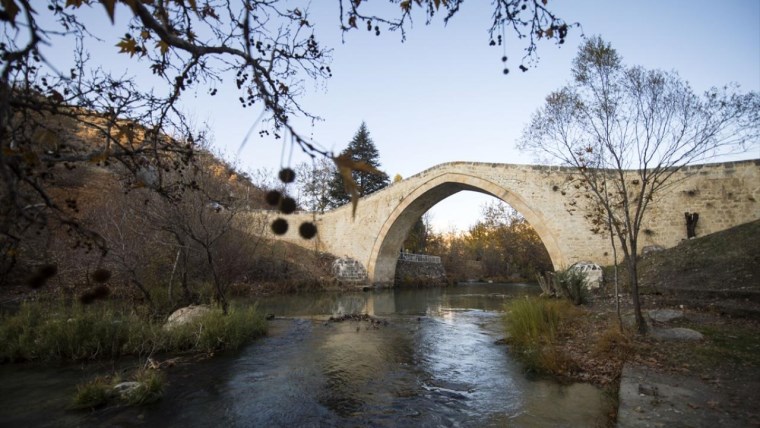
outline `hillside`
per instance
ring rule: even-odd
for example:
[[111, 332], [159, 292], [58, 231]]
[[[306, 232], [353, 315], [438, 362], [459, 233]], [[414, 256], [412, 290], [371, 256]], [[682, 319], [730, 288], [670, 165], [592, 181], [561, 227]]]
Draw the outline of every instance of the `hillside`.
[[143, 127], [124, 121], [105, 121], [100, 115], [73, 108], [54, 114], [30, 114], [18, 123], [19, 146], [5, 153], [16, 168], [18, 180], [0, 188], [3, 204], [0, 216], [0, 302], [42, 295], [92, 302], [92, 296], [124, 296], [149, 301], [164, 311], [182, 303], [224, 298], [222, 292], [267, 292], [275, 285], [288, 290], [321, 287], [329, 275], [329, 260], [247, 232], [256, 228], [267, 231], [269, 224], [251, 225], [242, 214], [249, 209], [271, 208], [264, 200], [265, 191], [253, 185], [247, 176], [210, 152], [205, 144], [159, 136], [149, 142]]
[[672, 304], [687, 304], [693, 307], [713, 308], [728, 315], [749, 315], [760, 317], [760, 219], [731, 229], [682, 242], [675, 247], [644, 256], [639, 265], [640, 283], [642, 294], [656, 294]]

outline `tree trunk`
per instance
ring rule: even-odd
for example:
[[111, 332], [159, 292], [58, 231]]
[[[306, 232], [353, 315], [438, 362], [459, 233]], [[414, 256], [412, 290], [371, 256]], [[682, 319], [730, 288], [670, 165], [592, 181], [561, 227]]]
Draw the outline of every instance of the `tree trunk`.
[[216, 292], [216, 297], [223, 311], [224, 315], [228, 315], [228, 304], [224, 295], [222, 287], [214, 266], [212, 253], [209, 247], [205, 247], [207, 258], [208, 263], [211, 270], [214, 281]]
[[619, 329], [622, 333], [623, 329], [623, 325], [620, 307], [619, 288], [618, 260], [617, 251], [614, 240], [614, 231], [612, 225], [612, 219], [608, 212], [608, 231], [610, 234], [611, 247], [613, 254], [614, 282], [614, 287], [615, 305], [618, 322]]
[[631, 291], [633, 300], [637, 331], [639, 334], [644, 335], [647, 333], [647, 326], [642, 314], [639, 294], [637, 272], [637, 263], [635, 253], [633, 251], [628, 255], [627, 259], [629, 282], [631, 286]]

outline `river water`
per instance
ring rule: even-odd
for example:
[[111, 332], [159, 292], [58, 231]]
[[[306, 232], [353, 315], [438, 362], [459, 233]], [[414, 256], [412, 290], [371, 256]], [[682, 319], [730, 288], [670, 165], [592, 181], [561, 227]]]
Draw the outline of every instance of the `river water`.
[[[183, 427], [206, 426], [276, 427], [345, 426], [412, 427], [561, 426], [604, 426], [610, 404], [601, 390], [586, 384], [562, 385], [552, 380], [527, 377], [520, 364], [510, 357], [507, 346], [495, 343], [505, 335], [501, 314], [505, 301], [539, 291], [530, 285], [466, 284], [442, 289], [411, 289], [348, 293], [329, 293], [274, 297], [258, 301], [260, 310], [277, 315], [267, 336], [233, 355], [221, 355], [207, 361], [169, 368], [169, 382], [163, 400], [143, 408], [113, 408], [91, 412], [65, 411], [75, 384], [114, 367], [92, 365], [49, 368], [7, 365], [0, 367], [0, 426], [138, 426]], [[365, 313], [384, 321], [380, 325], [365, 321], [328, 322], [328, 317], [352, 313]]]

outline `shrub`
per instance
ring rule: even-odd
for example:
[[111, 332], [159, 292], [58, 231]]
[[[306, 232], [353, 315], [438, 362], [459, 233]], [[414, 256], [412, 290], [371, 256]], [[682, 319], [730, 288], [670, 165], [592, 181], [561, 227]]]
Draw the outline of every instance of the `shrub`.
[[556, 271], [554, 277], [557, 288], [571, 301], [576, 305], [586, 303], [587, 299], [587, 286], [586, 275], [581, 271], [574, 269], [567, 269]]
[[135, 380], [141, 385], [125, 397], [127, 405], [137, 405], [148, 404], [156, 401], [161, 398], [166, 383], [164, 373], [158, 370], [139, 369], [135, 374]]
[[507, 304], [505, 319], [506, 329], [509, 335], [509, 342], [528, 370], [541, 372], [545, 371], [550, 372], [565, 368], [569, 365], [569, 360], [554, 346], [557, 338], [561, 331], [571, 319], [577, 316], [576, 309], [567, 301], [542, 298], [527, 298], [515, 300]]
[[633, 344], [629, 336], [626, 335], [616, 323], [612, 323], [601, 334], [594, 345], [593, 352], [598, 357], [607, 357], [607, 358], [618, 355], [623, 356], [629, 353], [633, 349]]
[[101, 407], [107, 404], [111, 395], [113, 381], [109, 378], [100, 376], [92, 380], [83, 384], [77, 385], [75, 394], [72, 405], [72, 409], [92, 409]]

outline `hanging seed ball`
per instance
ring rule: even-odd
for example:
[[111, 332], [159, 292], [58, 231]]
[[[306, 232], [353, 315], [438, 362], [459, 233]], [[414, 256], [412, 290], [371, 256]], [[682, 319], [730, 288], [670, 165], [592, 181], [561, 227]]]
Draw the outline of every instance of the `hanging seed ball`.
[[111, 276], [111, 272], [106, 269], [100, 268], [95, 270], [92, 274], [92, 280], [97, 283], [103, 283], [109, 280]]
[[311, 239], [315, 236], [317, 232], [317, 228], [313, 223], [309, 222], [305, 222], [300, 225], [299, 229], [299, 233], [302, 238], [307, 239]]
[[293, 198], [289, 197], [285, 197], [281, 199], [279, 207], [280, 212], [284, 214], [289, 214], [293, 213], [296, 209], [296, 202]]
[[271, 225], [272, 232], [276, 235], [283, 235], [287, 232], [288, 228], [288, 224], [286, 220], [281, 218], [277, 218], [279, 219], [274, 220]]
[[507, 56], [503, 56], [501, 59], [502, 62], [507, 62], [507, 58], [508, 60]]
[[48, 279], [48, 278], [43, 276], [38, 273], [31, 277], [27, 280], [27, 284], [30, 288], [35, 289], [37, 289], [43, 287], [46, 283]]
[[509, 74], [509, 70], [508, 68], [504, 68], [503, 73], [504, 74], [506, 75]]
[[296, 174], [295, 173], [293, 169], [289, 168], [284, 168], [279, 171], [279, 176], [280, 180], [284, 183], [292, 183], [295, 179]]
[[110, 289], [105, 285], [99, 285], [91, 292], [93, 296], [97, 299], [103, 299], [107, 298], [110, 294]]
[[39, 275], [45, 278], [49, 278], [57, 274], [57, 265], [52, 263], [48, 263], [50, 264], [45, 264], [39, 267]]
[[275, 206], [279, 205], [281, 197], [282, 196], [280, 192], [276, 190], [274, 190], [267, 192], [265, 196], [265, 199], [267, 203], [271, 206]]
[[80, 294], [79, 300], [81, 304], [86, 305], [92, 304], [96, 299], [96, 297], [93, 293], [89, 292], [86, 292], [81, 295]]

